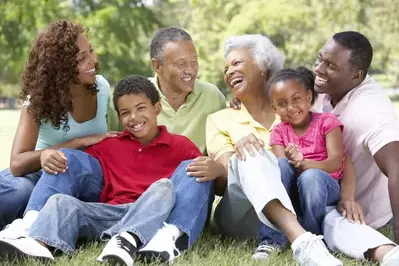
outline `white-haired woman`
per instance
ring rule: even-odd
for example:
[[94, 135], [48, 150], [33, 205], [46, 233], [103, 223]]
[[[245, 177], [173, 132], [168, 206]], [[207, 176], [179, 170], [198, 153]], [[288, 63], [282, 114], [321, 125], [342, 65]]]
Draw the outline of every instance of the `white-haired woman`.
[[328, 252], [320, 237], [305, 231], [297, 220], [293, 206], [282, 182], [277, 158], [267, 149], [261, 154], [239, 158], [234, 153], [234, 148], [238, 141], [251, 133], [269, 144], [269, 130], [276, 121], [276, 117], [266, 93], [267, 80], [283, 67], [284, 57], [266, 36], [258, 35], [244, 35], [229, 38], [225, 43], [225, 82], [232, 92], [242, 103], [240, 110], [226, 109], [213, 114], [208, 117], [206, 130], [207, 140], [207, 148], [209, 155], [226, 168], [226, 175], [216, 178], [216, 194], [223, 197], [216, 209], [214, 220], [216, 226], [223, 234], [234, 237], [252, 237], [261, 235], [262, 241], [253, 257], [265, 259], [273, 249], [273, 245], [282, 245], [284, 241], [282, 231], [292, 244], [293, 255], [299, 265], [343, 265]]

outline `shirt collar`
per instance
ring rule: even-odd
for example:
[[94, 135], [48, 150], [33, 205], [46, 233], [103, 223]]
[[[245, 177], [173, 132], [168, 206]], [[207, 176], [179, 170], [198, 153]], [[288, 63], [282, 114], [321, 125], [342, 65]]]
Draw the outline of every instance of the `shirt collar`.
[[[157, 74], [155, 74], [154, 79], [154, 84], [156, 88], [159, 92], [161, 97], [167, 100], [166, 96], [163, 94], [159, 86], [158, 78]], [[196, 96], [198, 93], [198, 89], [197, 91], [194, 85], [194, 89], [188, 94], [191, 95]]]
[[[239, 111], [238, 109], [238, 122], [242, 124], [249, 123], [253, 125], [255, 127], [264, 129], [266, 128], [255, 120], [253, 118], [244, 105], [245, 104], [241, 104], [241, 107]], [[279, 118], [276, 114], [275, 119], [273, 124], [271, 127], [271, 128], [281, 120]]]
[[[159, 135], [148, 145], [153, 145], [162, 144], [170, 146], [171, 142], [171, 135], [168, 131], [166, 127], [167, 126], [162, 125], [160, 126], [158, 126], [159, 131]], [[126, 130], [125, 130], [117, 137], [120, 138], [124, 138], [128, 137], [132, 140], [139, 142], [139, 141]]]
[[332, 106], [331, 102], [331, 98], [329, 95], [325, 94], [323, 96], [322, 108], [322, 112], [330, 112], [333, 114], [338, 116], [342, 114], [346, 107], [353, 94], [357, 91], [362, 89], [362, 88], [366, 83], [375, 81], [368, 75], [367, 75], [363, 82], [356, 87], [351, 90], [339, 101], [335, 107]]

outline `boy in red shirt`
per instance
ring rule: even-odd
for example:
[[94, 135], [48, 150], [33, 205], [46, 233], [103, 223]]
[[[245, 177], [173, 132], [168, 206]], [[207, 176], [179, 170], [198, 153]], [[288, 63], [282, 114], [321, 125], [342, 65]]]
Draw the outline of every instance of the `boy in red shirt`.
[[[113, 99], [118, 114], [125, 131], [116, 137], [107, 139], [90, 147], [83, 152], [77, 150], [61, 149], [68, 161], [68, 169], [64, 173], [51, 177], [64, 180], [70, 177], [74, 186], [71, 193], [54, 195], [49, 198], [31, 227], [27, 236], [0, 238], [0, 257], [28, 257], [54, 260], [49, 248], [55, 248], [67, 253], [73, 253], [78, 238], [109, 240], [99, 257], [98, 261], [107, 261], [112, 264], [133, 265], [136, 252], [147, 258], [158, 258], [162, 261], [171, 261], [180, 254], [178, 246], [182, 244], [180, 249], [186, 249], [196, 241], [205, 224], [213, 192], [213, 182], [198, 183], [195, 179], [187, 176], [186, 169], [191, 159], [202, 156], [197, 147], [185, 137], [169, 133], [165, 126], [157, 126], [157, 116], [161, 111], [159, 94], [153, 84], [146, 77], [130, 76], [119, 82], [115, 89]], [[84, 202], [76, 198], [89, 186], [75, 181], [77, 176], [101, 186], [102, 178], [104, 183], [100, 197], [101, 203]], [[42, 185], [35, 188], [34, 194], [51, 194], [55, 188], [48, 185]]]

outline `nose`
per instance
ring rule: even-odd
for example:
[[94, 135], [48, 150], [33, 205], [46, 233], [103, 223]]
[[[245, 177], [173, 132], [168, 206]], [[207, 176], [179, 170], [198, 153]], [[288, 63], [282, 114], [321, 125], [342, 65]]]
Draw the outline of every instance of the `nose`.
[[324, 62], [320, 62], [316, 61], [315, 63], [314, 70], [316, 73], [321, 74], [325, 73], [325, 66]]
[[93, 65], [97, 64], [98, 60], [96, 55], [93, 53], [94, 54], [90, 54], [90, 61]]
[[226, 72], [225, 75], [226, 77], [230, 78], [234, 73], [234, 71], [229, 67]]

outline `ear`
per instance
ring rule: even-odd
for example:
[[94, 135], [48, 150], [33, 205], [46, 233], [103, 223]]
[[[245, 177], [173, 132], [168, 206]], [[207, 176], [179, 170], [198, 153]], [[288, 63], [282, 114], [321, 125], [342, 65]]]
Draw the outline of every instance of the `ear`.
[[156, 110], [156, 114], [159, 115], [160, 114], [162, 110], [162, 106], [159, 100], [158, 102], [154, 104]]
[[162, 65], [159, 60], [158, 60], [154, 58], [152, 58], [151, 61], [152, 68], [158, 75], [161, 70], [162, 66]]
[[357, 83], [361, 81], [362, 80], [363, 80], [365, 74], [364, 71], [359, 69], [358, 71], [357, 69], [353, 76], [353, 79], [354, 83]]
[[311, 106], [312, 104], [313, 94], [311, 90], [307, 90], [307, 100], [309, 105]]
[[274, 104], [272, 102], [271, 105], [274, 111], [276, 112], [276, 108]]

